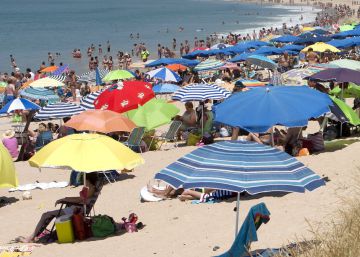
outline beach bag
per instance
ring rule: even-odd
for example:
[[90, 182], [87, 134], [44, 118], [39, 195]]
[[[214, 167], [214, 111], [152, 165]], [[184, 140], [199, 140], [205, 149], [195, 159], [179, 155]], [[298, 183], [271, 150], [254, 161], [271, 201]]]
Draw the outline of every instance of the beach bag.
[[309, 134], [307, 138], [311, 141], [312, 148], [311, 150], [312, 152], [316, 152], [325, 150], [325, 146], [323, 137], [323, 133], [321, 131], [314, 134]]
[[200, 141], [201, 137], [200, 135], [196, 135], [191, 133], [189, 133], [187, 140], [187, 146], [194, 146]]
[[110, 217], [106, 215], [97, 215], [92, 218], [92, 223], [91, 227], [92, 233], [94, 237], [106, 237], [115, 233], [116, 226], [114, 221], [113, 218]]

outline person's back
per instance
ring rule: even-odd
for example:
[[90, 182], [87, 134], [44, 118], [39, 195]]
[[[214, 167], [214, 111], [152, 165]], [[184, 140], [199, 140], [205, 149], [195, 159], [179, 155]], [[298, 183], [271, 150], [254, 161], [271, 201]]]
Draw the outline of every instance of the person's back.
[[53, 140], [53, 137], [51, 131], [47, 130], [39, 133], [36, 139], [35, 146], [36, 148], [40, 148], [44, 146]]
[[18, 150], [18, 143], [16, 138], [14, 137], [10, 138], [3, 138], [2, 141], [3, 145], [6, 147], [10, 154], [12, 158], [17, 158], [19, 153]]

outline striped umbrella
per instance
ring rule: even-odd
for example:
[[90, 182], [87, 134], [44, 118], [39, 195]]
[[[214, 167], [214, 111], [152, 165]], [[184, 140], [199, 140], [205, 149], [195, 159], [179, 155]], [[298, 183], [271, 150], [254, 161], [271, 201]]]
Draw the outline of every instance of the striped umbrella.
[[47, 77], [46, 77], [34, 81], [29, 84], [29, 86], [38, 88], [43, 87], [41, 88], [48, 87], [52, 87], [65, 86], [65, 84], [64, 83], [59, 81], [59, 80]]
[[102, 92], [104, 90], [101, 90], [94, 92], [87, 95], [81, 99], [81, 101], [80, 106], [84, 108], [85, 110], [94, 109], [95, 109], [94, 103], [97, 98]]
[[159, 68], [146, 73], [151, 77], [149, 78], [155, 78], [160, 79], [163, 81], [170, 81], [177, 82], [181, 80], [180, 76], [178, 74], [171, 70], [167, 68]]
[[64, 75], [49, 75], [48, 78], [54, 79], [60, 82], [64, 82], [66, 80], [66, 76]]
[[[96, 70], [92, 70], [82, 74], [79, 78], [78, 81], [80, 82], [95, 83], [96, 81]], [[110, 71], [106, 69], [102, 69], [98, 68], [101, 79], [103, 79], [109, 72]]]
[[251, 64], [265, 68], [271, 69], [275, 69], [277, 68], [277, 64], [275, 62], [268, 58], [260, 55], [252, 55], [247, 58], [247, 62]]
[[47, 101], [50, 103], [55, 103], [60, 101], [60, 97], [54, 93], [54, 91], [43, 88], [34, 88], [30, 87], [25, 89], [20, 92], [20, 96], [33, 100], [38, 100], [36, 99]]
[[84, 108], [73, 103], [56, 103], [54, 104], [48, 104], [48, 105], [41, 108], [34, 118], [39, 120], [60, 119], [67, 117], [71, 117], [72, 116], [80, 113], [86, 110]]
[[199, 64], [193, 69], [196, 71], [200, 71], [211, 70], [219, 68], [225, 65], [225, 63], [221, 61], [213, 59], [207, 59]]
[[9, 113], [15, 110], [36, 110], [40, 109], [40, 106], [26, 99], [22, 98], [17, 98], [7, 103], [0, 111], [0, 113]]
[[191, 101], [204, 101], [208, 99], [217, 100], [224, 99], [230, 96], [231, 94], [230, 92], [216, 85], [202, 84], [192, 84], [182, 88], [175, 92], [175, 93], [172, 97], [173, 100], [176, 100], [184, 102]]

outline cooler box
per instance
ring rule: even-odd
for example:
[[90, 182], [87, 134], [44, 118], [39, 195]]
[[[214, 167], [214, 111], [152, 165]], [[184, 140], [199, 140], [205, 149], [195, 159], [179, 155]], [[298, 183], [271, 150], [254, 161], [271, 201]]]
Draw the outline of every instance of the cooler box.
[[72, 219], [72, 215], [65, 215], [61, 216], [55, 220], [55, 224], [58, 240], [59, 243], [73, 243], [75, 240], [72, 224], [71, 217]]

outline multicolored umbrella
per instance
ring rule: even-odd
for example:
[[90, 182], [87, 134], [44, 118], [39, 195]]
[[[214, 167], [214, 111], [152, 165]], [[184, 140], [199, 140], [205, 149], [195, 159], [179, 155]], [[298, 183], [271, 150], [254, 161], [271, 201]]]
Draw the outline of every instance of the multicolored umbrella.
[[221, 61], [213, 59], [208, 59], [195, 66], [194, 71], [201, 71], [212, 70], [217, 69], [225, 65], [225, 63]]
[[22, 98], [17, 98], [7, 103], [0, 111], [0, 113], [8, 113], [12, 112], [16, 110], [39, 110], [41, 107], [34, 103], [26, 99]]
[[307, 85], [307, 80], [306, 82], [305, 78], [325, 69], [324, 67], [316, 66], [310, 66], [306, 68], [293, 69], [284, 73], [281, 74], [280, 79], [282, 85], [286, 85], [297, 86]]
[[42, 73], [50, 73], [55, 71], [60, 67], [56, 66], [49, 66], [41, 70]]
[[305, 52], [307, 52], [310, 48], [314, 50], [312, 51], [319, 52], [327, 52], [327, 51], [336, 53], [341, 51], [332, 45], [321, 42], [318, 42], [314, 44], [307, 47], [300, 51]]
[[181, 78], [178, 74], [171, 70], [167, 68], [160, 68], [153, 70], [146, 73], [147, 74], [151, 77], [149, 78], [155, 78], [160, 79], [163, 81], [168, 81], [177, 82], [181, 80]]
[[123, 80], [127, 79], [134, 78], [134, 75], [130, 72], [126, 70], [112, 70], [114, 71], [110, 71], [103, 79], [103, 81], [112, 81]]
[[116, 112], [121, 113], [134, 109], [138, 108], [138, 105], [142, 105], [156, 96], [152, 90], [151, 84], [141, 81], [126, 81], [119, 83], [112, 86], [100, 94], [94, 103], [96, 109], [111, 110]]
[[146, 103], [142, 106], [139, 106], [139, 108], [126, 112], [126, 116], [131, 120], [139, 127], [144, 127], [148, 130], [151, 130], [163, 125], [170, 123], [172, 118], [176, 116], [180, 110], [173, 104], [168, 103], [162, 99], [152, 99]]
[[258, 87], [265, 86], [266, 84], [266, 82], [261, 82], [257, 80], [251, 80], [243, 79], [239, 79], [241, 80], [237, 80], [235, 84], [236, 86], [236, 83], [240, 83], [245, 86], [248, 87]]
[[109, 110], [88, 110], [83, 112], [78, 115], [74, 116], [68, 121], [64, 124], [67, 126], [75, 129], [79, 131], [91, 131], [104, 133], [119, 132], [131, 132], [136, 126], [132, 121], [120, 114]]
[[52, 75], [60, 75], [64, 73], [69, 71], [69, 66], [70, 65], [67, 64], [63, 65], [59, 67], [58, 68], [58, 69], [53, 72]]
[[49, 104], [41, 108], [34, 118], [38, 120], [60, 119], [67, 117], [71, 117], [72, 116], [80, 113], [84, 111], [85, 111], [85, 109], [73, 103], [58, 103], [54, 104]]
[[60, 97], [53, 92], [55, 91], [43, 88], [34, 88], [30, 87], [20, 91], [20, 96], [33, 100], [37, 100], [37, 99], [41, 100], [48, 101], [48, 103], [55, 103], [60, 101]]
[[1, 142], [0, 145], [0, 188], [6, 188], [17, 187], [18, 185], [18, 181], [15, 169], [14, 163], [10, 154], [3, 144]]
[[54, 87], [62, 87], [66, 85], [64, 83], [59, 81], [59, 80], [47, 77], [33, 81], [28, 85], [34, 88]]

